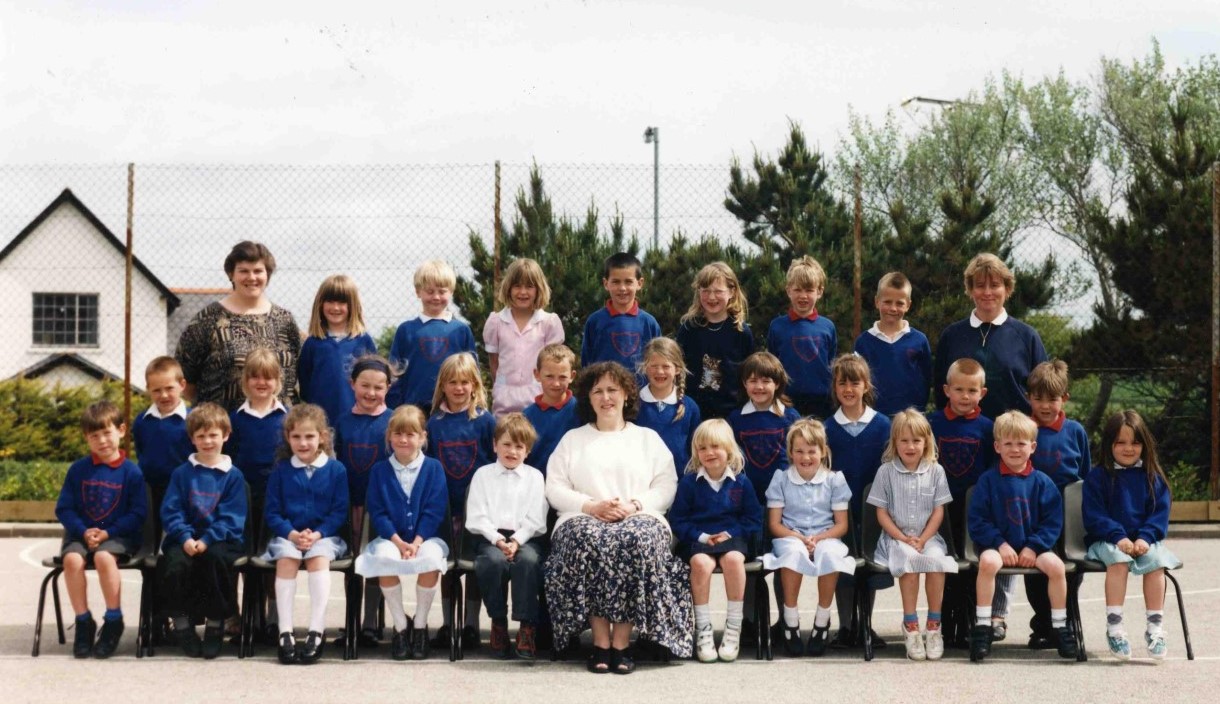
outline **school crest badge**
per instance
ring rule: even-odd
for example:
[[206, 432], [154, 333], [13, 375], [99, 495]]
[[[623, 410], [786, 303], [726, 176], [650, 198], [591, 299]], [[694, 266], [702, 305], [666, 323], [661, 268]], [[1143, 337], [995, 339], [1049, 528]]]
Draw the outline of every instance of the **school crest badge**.
[[81, 490], [85, 515], [95, 523], [100, 522], [117, 508], [122, 496], [123, 484], [96, 480], [83, 480]]
[[465, 479], [475, 467], [477, 456], [477, 444], [475, 440], [464, 441], [442, 442], [438, 443], [438, 450], [439, 458], [448, 477], [458, 480]]
[[204, 492], [192, 490], [189, 495], [189, 504], [193, 514], [196, 519], [206, 518], [212, 515], [216, 508], [221, 497], [221, 493]]
[[418, 340], [419, 349], [424, 358], [433, 363], [437, 363], [443, 361], [448, 355], [449, 341], [447, 337], [420, 337]]
[[639, 351], [641, 335], [637, 332], [610, 332], [611, 343], [616, 352], [622, 357], [628, 359], [634, 358]]
[[378, 446], [374, 444], [356, 443], [349, 443], [347, 447], [347, 455], [344, 459], [345, 466], [350, 473], [360, 475], [367, 473], [371, 467], [378, 459]]
[[969, 475], [973, 468], [980, 446], [980, 440], [973, 438], [943, 438], [938, 441], [938, 459], [944, 468], [948, 476], [960, 479]]
[[1031, 517], [1031, 512], [1029, 500], [1021, 497], [1013, 497], [1008, 499], [1005, 506], [1006, 516], [1010, 523], [1014, 525], [1022, 525], [1028, 522]]
[[1045, 450], [1037, 449], [1032, 457], [1032, 461], [1035, 468], [1052, 477], [1056, 476], [1062, 463], [1062, 452], [1058, 450]]
[[756, 467], [763, 468], [771, 466], [778, 458], [784, 444], [784, 430], [780, 428], [744, 431], [740, 435], [741, 443], [749, 462]]
[[805, 362], [811, 362], [819, 358], [823, 342], [822, 338], [817, 338], [810, 336], [794, 336], [790, 342], [793, 350], [800, 359]]

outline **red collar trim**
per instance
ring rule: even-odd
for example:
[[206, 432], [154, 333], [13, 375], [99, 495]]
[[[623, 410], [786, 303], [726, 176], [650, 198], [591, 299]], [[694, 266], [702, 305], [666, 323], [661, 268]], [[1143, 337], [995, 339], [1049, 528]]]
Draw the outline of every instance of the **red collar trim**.
[[1025, 467], [1022, 471], [1013, 471], [1001, 460], [999, 469], [1002, 476], [1017, 476], [1022, 477], [1027, 476], [1032, 472], [1034, 468], [1031, 460], [1027, 460], [1027, 463]]
[[606, 307], [611, 317], [615, 317], [621, 315], [637, 316], [639, 312], [639, 305], [638, 300], [634, 301], [631, 308], [627, 311], [619, 313], [613, 305], [613, 301], [608, 299], [606, 305]]
[[103, 461], [98, 455], [91, 453], [91, 459], [94, 465], [104, 465], [113, 468], [117, 468], [125, 462], [127, 458], [127, 453], [120, 448], [118, 458], [110, 462]]
[[981, 408], [976, 406], [972, 411], [964, 415], [960, 415], [954, 412], [950, 404], [945, 405], [944, 413], [947, 419], [951, 421], [963, 418], [966, 420], [973, 420], [979, 417], [981, 413]]
[[545, 402], [543, 394], [535, 397], [535, 403], [542, 411], [553, 410], [560, 410], [567, 405], [573, 396], [573, 393], [571, 389], [567, 389], [564, 399], [559, 405], [552, 405]]
[[1065, 421], [1065, 412], [1060, 411], [1056, 419], [1052, 422], [1048, 424], [1044, 424], [1038, 423], [1039, 427], [1046, 428], [1056, 432], [1060, 432]]
[[800, 316], [794, 309], [790, 308], [788, 312], [788, 317], [790, 321], [805, 320], [816, 321], [819, 316], [816, 306], [808, 316]]

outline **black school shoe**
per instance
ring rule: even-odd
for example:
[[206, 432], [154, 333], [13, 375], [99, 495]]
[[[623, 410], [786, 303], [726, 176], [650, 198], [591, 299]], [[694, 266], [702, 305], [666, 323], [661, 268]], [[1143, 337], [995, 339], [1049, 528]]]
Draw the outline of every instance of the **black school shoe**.
[[202, 654], [202, 644], [198, 635], [194, 627], [174, 630], [175, 638], [183, 652], [183, 654], [190, 658], [199, 658]]
[[827, 648], [829, 637], [829, 626], [819, 628], [815, 627], [811, 633], [806, 646], [806, 654], [813, 657], [820, 657], [824, 655]]
[[783, 643], [784, 650], [786, 654], [792, 657], [798, 657], [804, 654], [804, 646], [800, 635], [799, 628], [783, 626], [781, 631], [782, 635], [781, 639]]
[[93, 649], [93, 656], [98, 659], [105, 659], [110, 657], [116, 650], [120, 639], [125, 627], [121, 618], [112, 620], [104, 620], [100, 633]]
[[419, 660], [427, 659], [430, 654], [430, 644], [427, 633], [427, 627], [413, 629], [411, 641], [411, 658]]
[[412, 642], [413, 629], [410, 620], [406, 630], [400, 631], [395, 630], [391, 642], [391, 659], [398, 661], [404, 661], [410, 659], [412, 654], [412, 650], [411, 646]]
[[316, 631], [308, 631], [306, 640], [304, 646], [301, 648], [299, 656], [302, 664], [310, 664], [314, 663], [320, 659], [323, 653], [325, 642], [323, 633]]
[[97, 630], [97, 623], [91, 618], [86, 621], [77, 620], [75, 623], [75, 633], [73, 647], [73, 656], [78, 659], [91, 657], [94, 646], [94, 641]]
[[1076, 658], [1078, 653], [1076, 640], [1071, 628], [1065, 626], [1054, 629], [1057, 643], [1056, 648], [1059, 656], [1063, 658]]
[[829, 643], [829, 648], [836, 650], [844, 650], [856, 647], [856, 640], [851, 630], [846, 627], [840, 627]]
[[970, 633], [970, 657], [971, 661], [978, 662], [990, 655], [993, 632], [990, 624], [974, 625]]
[[225, 633], [224, 624], [215, 626], [209, 625], [205, 625], [204, 635], [201, 648], [201, 654], [204, 659], [214, 659], [219, 656], [223, 646]]
[[281, 664], [289, 665], [298, 663], [300, 659], [299, 655], [293, 635], [287, 631], [279, 635], [278, 646], [278, 659]]

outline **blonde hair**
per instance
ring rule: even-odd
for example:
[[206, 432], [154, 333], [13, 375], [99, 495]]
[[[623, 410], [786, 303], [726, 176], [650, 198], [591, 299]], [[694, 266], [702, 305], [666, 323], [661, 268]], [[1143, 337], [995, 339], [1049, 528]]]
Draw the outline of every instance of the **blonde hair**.
[[1031, 441], [1036, 441], [1038, 432], [1036, 423], [1029, 417], [1020, 411], [1013, 410], [1005, 413], [996, 418], [993, 425], [993, 436], [996, 441], [1012, 438]]
[[245, 358], [241, 376], [241, 385], [243, 393], [249, 397], [248, 384], [249, 380], [254, 378], [273, 379], [277, 382], [276, 396], [282, 391], [283, 383], [282, 367], [278, 356], [271, 349], [264, 347], [258, 347], [248, 352]]
[[333, 435], [324, 410], [319, 406], [307, 403], [294, 406], [285, 417], [282, 429], [285, 446], [288, 450], [288, 454], [292, 455], [289, 437], [293, 429], [303, 424], [311, 424], [319, 432], [319, 449], [328, 455], [333, 456]]
[[799, 438], [808, 444], [820, 448], [822, 455], [822, 466], [828, 469], [832, 467], [831, 454], [824, 424], [820, 421], [812, 418], [802, 418], [791, 425], [787, 433], [786, 442], [786, 448], [790, 462], [794, 452], [795, 440]]
[[975, 284], [994, 278], [1001, 282], [1009, 295], [1013, 292], [1015, 285], [1015, 276], [1006, 264], [997, 256], [991, 253], [982, 253], [974, 257], [968, 264], [964, 273], [964, 281], [966, 292], [969, 293]]
[[528, 450], [532, 448], [537, 439], [537, 433], [531, 422], [521, 412], [513, 412], [505, 415], [497, 422], [493, 435], [494, 442], [498, 443], [503, 436], [507, 436], [512, 442], [524, 444]]
[[480, 409], [486, 409], [487, 405], [486, 394], [477, 363], [473, 355], [468, 352], [452, 354], [442, 363], [438, 375], [432, 406], [432, 413], [438, 411], [445, 399], [444, 386], [452, 379], [470, 379], [472, 383], [471, 400], [467, 408], [468, 418], [473, 419], [477, 417]]
[[881, 297], [883, 293], [889, 290], [899, 290], [903, 292], [909, 301], [911, 297], [912, 289], [912, 285], [909, 279], [901, 272], [889, 272], [879, 279], [877, 290], [877, 298]]
[[532, 286], [537, 290], [533, 310], [545, 310], [549, 305], [552, 291], [540, 266], [535, 260], [528, 258], [521, 258], [513, 261], [508, 267], [496, 293], [496, 300], [502, 307], [509, 307], [511, 303], [511, 289], [515, 286]]
[[723, 419], [710, 419], [703, 422], [697, 427], [692, 435], [690, 450], [691, 456], [684, 471], [689, 474], [696, 473], [702, 465], [698, 458], [698, 449], [700, 445], [708, 445], [722, 448], [726, 451], [727, 459], [727, 471], [735, 477], [744, 467], [744, 458], [736, 440], [731, 426]]
[[1040, 363], [1031, 371], [1027, 379], [1027, 387], [1029, 395], [1050, 398], [1061, 398], [1067, 395], [1069, 386], [1069, 378], [1068, 365], [1063, 360], [1056, 359]]
[[540, 371], [543, 363], [546, 361], [557, 362], [567, 362], [572, 372], [576, 372], [576, 358], [575, 354], [572, 350], [562, 343], [553, 343], [544, 347], [538, 354], [535, 369]]
[[394, 410], [387, 424], [385, 439], [388, 447], [392, 434], [397, 433], [415, 433], [426, 434], [427, 419], [422, 409], [412, 404], [405, 404]]
[[146, 382], [151, 375], [172, 372], [176, 380], [181, 382], [185, 381], [184, 374], [180, 364], [177, 359], [171, 356], [163, 355], [155, 358], [146, 366], [145, 373]]
[[637, 371], [646, 377], [648, 361], [654, 355], [672, 363], [675, 368], [675, 374], [674, 383], [677, 394], [677, 405], [675, 416], [671, 422], [676, 422], [685, 416], [685, 405], [683, 401], [685, 394], [686, 378], [689, 373], [686, 367], [683, 352], [675, 341], [666, 337], [656, 337], [649, 341], [645, 346]]
[[692, 320], [695, 324], [706, 325], [699, 292], [710, 287], [718, 280], [723, 280], [730, 293], [726, 310], [738, 331], [743, 331], [748, 315], [748, 305], [735, 272], [725, 262], [717, 261], [703, 267], [696, 275], [692, 283], [693, 301], [687, 312], [680, 319], [681, 324]]
[[826, 275], [821, 265], [812, 256], [806, 255], [792, 261], [787, 271], [786, 280], [786, 288], [824, 290], [826, 281]]
[[232, 428], [229, 415], [225, 409], [218, 404], [210, 402], [205, 402], [194, 407], [188, 415], [186, 421], [187, 436], [192, 438], [198, 432], [202, 430], [218, 429], [225, 435], [231, 434]]
[[881, 459], [887, 462], [900, 459], [897, 444], [903, 433], [908, 433], [914, 438], [924, 440], [924, 448], [921, 461], [930, 462], [935, 461], [937, 457], [936, 441], [931, 427], [925, 416], [912, 408], [908, 408], [893, 416], [890, 437]]
[[864, 382], [863, 404], [870, 407], [875, 403], [875, 388], [871, 381], [871, 372], [867, 361], [861, 356], [855, 353], [844, 353], [835, 358], [831, 366], [832, 379], [831, 384], [831, 394], [833, 403], [836, 407], [840, 405], [835, 388], [841, 378], [851, 382]]
[[945, 383], [951, 383], [951, 379], [957, 375], [980, 378], [985, 386], [986, 380], [986, 374], [984, 369], [978, 361], [973, 358], [965, 357], [952, 362], [946, 374]]
[[453, 289], [456, 285], [456, 275], [453, 269], [447, 262], [440, 260], [430, 260], [424, 262], [416, 269], [413, 279], [414, 286], [417, 291], [427, 286], [433, 286]]
[[323, 310], [323, 305], [327, 302], [345, 303], [348, 307], [347, 335], [354, 337], [363, 334], [366, 330], [361, 302], [357, 288], [352, 278], [343, 274], [335, 274], [324, 279], [315, 296], [308, 331], [309, 336], [317, 338], [326, 338], [328, 330], [327, 322]]

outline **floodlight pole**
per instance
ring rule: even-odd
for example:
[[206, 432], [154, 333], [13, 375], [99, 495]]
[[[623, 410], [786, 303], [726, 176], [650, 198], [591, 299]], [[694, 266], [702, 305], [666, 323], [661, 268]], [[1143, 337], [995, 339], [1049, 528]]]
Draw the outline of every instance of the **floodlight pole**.
[[646, 128], [644, 135], [644, 139], [645, 143], [652, 143], [654, 147], [654, 223], [653, 249], [659, 250], [659, 127], [651, 126]]

